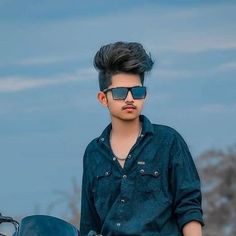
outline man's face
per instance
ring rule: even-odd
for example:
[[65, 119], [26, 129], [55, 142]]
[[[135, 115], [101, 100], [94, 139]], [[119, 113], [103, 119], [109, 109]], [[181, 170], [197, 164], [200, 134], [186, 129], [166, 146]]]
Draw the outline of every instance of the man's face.
[[[112, 119], [126, 120], [128, 121], [138, 119], [139, 116], [143, 108], [144, 102], [145, 99], [134, 99], [132, 95], [131, 91], [129, 91], [126, 98], [122, 100], [115, 100], [112, 95], [112, 91], [108, 90], [110, 91], [106, 92], [105, 104], [109, 110]], [[129, 87], [127, 88], [138, 86], [142, 86], [139, 75], [133, 74], [121, 73], [112, 76], [112, 83], [108, 88], [108, 89], [120, 87]]]

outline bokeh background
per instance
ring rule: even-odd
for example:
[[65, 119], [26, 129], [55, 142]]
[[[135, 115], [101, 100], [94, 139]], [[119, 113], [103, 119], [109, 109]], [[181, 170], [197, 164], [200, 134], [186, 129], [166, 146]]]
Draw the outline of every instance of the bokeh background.
[[[99, 105], [96, 99], [98, 88], [97, 74], [93, 66], [93, 56], [102, 45], [117, 41], [140, 41], [155, 60], [154, 69], [147, 78], [148, 95], [144, 112], [152, 122], [163, 124], [173, 127], [184, 137], [196, 161], [201, 156], [213, 158], [231, 153], [235, 164], [235, 153], [232, 148], [236, 141], [236, 91], [236, 1], [194, 1], [122, 0], [116, 1], [102, 0], [96, 1], [36, 0], [0, 0], [0, 213], [20, 218], [33, 213], [49, 214], [68, 219], [77, 211], [79, 216], [79, 197], [81, 182], [83, 153], [89, 141], [100, 134], [109, 121], [109, 115], [105, 109]], [[227, 226], [223, 235], [233, 235], [231, 228]], [[205, 184], [203, 174], [203, 188], [208, 189]], [[205, 152], [212, 149], [216, 152]], [[204, 167], [210, 166], [208, 161]], [[224, 169], [223, 174], [229, 171]]]

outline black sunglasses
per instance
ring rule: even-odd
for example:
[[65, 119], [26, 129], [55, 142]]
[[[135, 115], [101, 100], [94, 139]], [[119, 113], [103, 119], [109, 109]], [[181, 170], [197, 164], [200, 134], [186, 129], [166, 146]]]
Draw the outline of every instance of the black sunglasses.
[[133, 99], [144, 99], [146, 96], [146, 87], [142, 86], [135, 86], [133, 87], [122, 87], [108, 88], [103, 90], [102, 92], [107, 93], [109, 91], [113, 92], [112, 93], [112, 96], [114, 100], [125, 100], [127, 96], [129, 91], [131, 91], [131, 92]]

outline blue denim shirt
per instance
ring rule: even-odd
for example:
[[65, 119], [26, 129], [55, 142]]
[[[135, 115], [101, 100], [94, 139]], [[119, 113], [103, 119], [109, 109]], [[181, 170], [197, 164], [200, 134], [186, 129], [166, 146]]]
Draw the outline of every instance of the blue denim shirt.
[[122, 168], [114, 156], [110, 146], [109, 137], [111, 128], [111, 124], [104, 130], [100, 137], [93, 140], [88, 146], [85, 152], [83, 163], [84, 167], [83, 174], [81, 212], [81, 219], [80, 228], [82, 236], [87, 235], [89, 232], [94, 231], [104, 236], [110, 236], [121, 235], [126, 236], [130, 235], [135, 236], [175, 236], [182, 235], [182, 229], [185, 224], [191, 221], [195, 220], [203, 224], [201, 204], [201, 197], [200, 182], [198, 174], [189, 150], [183, 138], [172, 128], [162, 125], [151, 124], [146, 117], [141, 115], [140, 119], [142, 123], [142, 133], [135, 144], [130, 151], [125, 163], [124, 168]]

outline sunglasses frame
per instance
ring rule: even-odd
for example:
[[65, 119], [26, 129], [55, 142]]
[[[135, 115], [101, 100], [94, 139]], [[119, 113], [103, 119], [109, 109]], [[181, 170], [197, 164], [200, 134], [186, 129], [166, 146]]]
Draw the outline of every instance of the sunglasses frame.
[[[132, 87], [117, 87], [104, 89], [102, 92], [106, 93], [110, 91], [112, 92], [112, 96], [114, 100], [125, 100], [127, 98], [129, 90], [131, 92], [133, 99], [137, 100], [144, 99], [145, 99], [147, 91], [146, 93], [146, 87], [144, 86], [134, 86]], [[127, 89], [127, 92], [125, 97], [123, 98], [117, 98], [113, 95], [113, 91], [116, 89], [120, 89], [119, 88], [123, 89]], [[134, 97], [132, 89], [136, 89], [134, 88], [144, 88], [145, 92], [144, 96], [140, 98], [135, 98], [135, 95]]]

